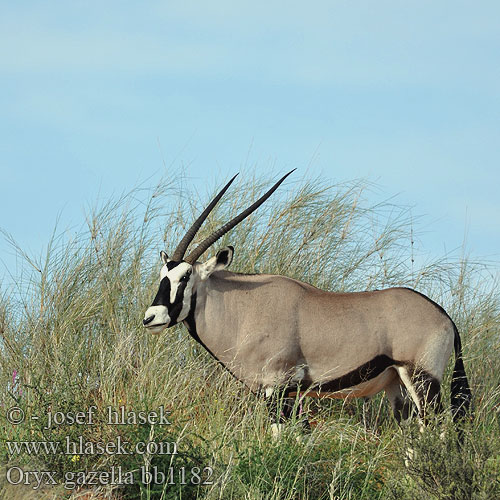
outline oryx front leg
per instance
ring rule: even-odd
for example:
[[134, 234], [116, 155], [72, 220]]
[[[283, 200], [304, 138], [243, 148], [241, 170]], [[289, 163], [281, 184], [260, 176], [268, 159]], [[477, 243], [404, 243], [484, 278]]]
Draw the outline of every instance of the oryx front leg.
[[273, 387], [267, 387], [265, 390], [265, 397], [271, 422], [271, 428], [272, 438], [276, 440], [278, 439], [284, 428], [284, 424], [279, 420], [281, 420], [278, 416], [278, 406], [277, 401], [275, 395], [275, 391]]
[[302, 401], [296, 397], [287, 396], [287, 390], [281, 390], [271, 387], [265, 388], [265, 397], [271, 421], [271, 430], [273, 438], [277, 439], [283, 431], [286, 423], [301, 418], [300, 422], [306, 430], [310, 428], [307, 418], [302, 415]]

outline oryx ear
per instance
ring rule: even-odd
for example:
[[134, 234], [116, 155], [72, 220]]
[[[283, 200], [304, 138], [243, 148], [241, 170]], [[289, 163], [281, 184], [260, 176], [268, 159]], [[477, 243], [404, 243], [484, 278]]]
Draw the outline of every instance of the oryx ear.
[[221, 269], [228, 267], [231, 263], [233, 259], [234, 251], [234, 247], [232, 246], [227, 246], [218, 251], [216, 255], [217, 263], [217, 265], [221, 265]]
[[167, 263], [169, 260], [168, 256], [165, 251], [161, 251], [160, 254], [161, 259], [164, 264], [168, 264]]
[[200, 265], [198, 272], [201, 280], [206, 280], [213, 272], [222, 270], [230, 265], [232, 261], [234, 252], [234, 248], [231, 246], [227, 246], [218, 251], [216, 255], [204, 263]]

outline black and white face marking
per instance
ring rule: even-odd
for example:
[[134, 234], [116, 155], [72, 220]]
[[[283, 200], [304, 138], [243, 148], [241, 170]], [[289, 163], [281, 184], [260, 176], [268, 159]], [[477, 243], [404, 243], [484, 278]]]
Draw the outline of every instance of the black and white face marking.
[[162, 331], [166, 328], [173, 326], [183, 320], [188, 316], [190, 307], [193, 284], [192, 274], [193, 266], [183, 261], [177, 262], [169, 260], [166, 254], [163, 251], [161, 255], [164, 263], [160, 272], [160, 282], [159, 289], [152, 304], [147, 310], [142, 324], [152, 333], [156, 334]]
[[160, 287], [152, 304], [146, 311], [143, 324], [150, 332], [156, 334], [186, 319], [189, 314], [191, 306], [191, 299], [198, 283], [208, 279], [212, 273], [222, 270], [228, 267], [232, 261], [234, 249], [230, 246], [223, 248], [213, 257], [202, 263], [197, 262], [192, 265], [184, 261], [176, 261], [170, 260], [165, 252], [161, 252], [161, 257], [164, 264], [160, 272]]

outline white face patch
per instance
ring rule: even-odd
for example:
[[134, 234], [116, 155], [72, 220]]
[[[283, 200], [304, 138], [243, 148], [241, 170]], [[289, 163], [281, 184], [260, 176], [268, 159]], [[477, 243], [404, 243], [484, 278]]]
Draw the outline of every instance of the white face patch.
[[167, 307], [161, 305], [157, 306], [151, 306], [146, 310], [144, 319], [154, 316], [153, 321], [149, 324], [145, 325], [151, 333], [155, 334], [159, 333], [169, 326], [170, 320]]
[[160, 281], [168, 274], [168, 270], [167, 265], [163, 265], [160, 271]]
[[[163, 266], [159, 276], [163, 279], [166, 275], [170, 282], [170, 304], [174, 303], [179, 285], [180, 280], [186, 273], [192, 269], [192, 266], [187, 263], [183, 262], [169, 271], [168, 270], [166, 265]], [[163, 272], [165, 268], [166, 272]]]

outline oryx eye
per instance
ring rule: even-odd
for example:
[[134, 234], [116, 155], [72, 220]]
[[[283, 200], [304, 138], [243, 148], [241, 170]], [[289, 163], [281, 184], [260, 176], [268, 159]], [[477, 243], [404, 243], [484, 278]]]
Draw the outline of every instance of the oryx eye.
[[180, 281], [185, 282], [189, 280], [191, 273], [192, 272], [189, 272], [185, 274], [180, 280]]

